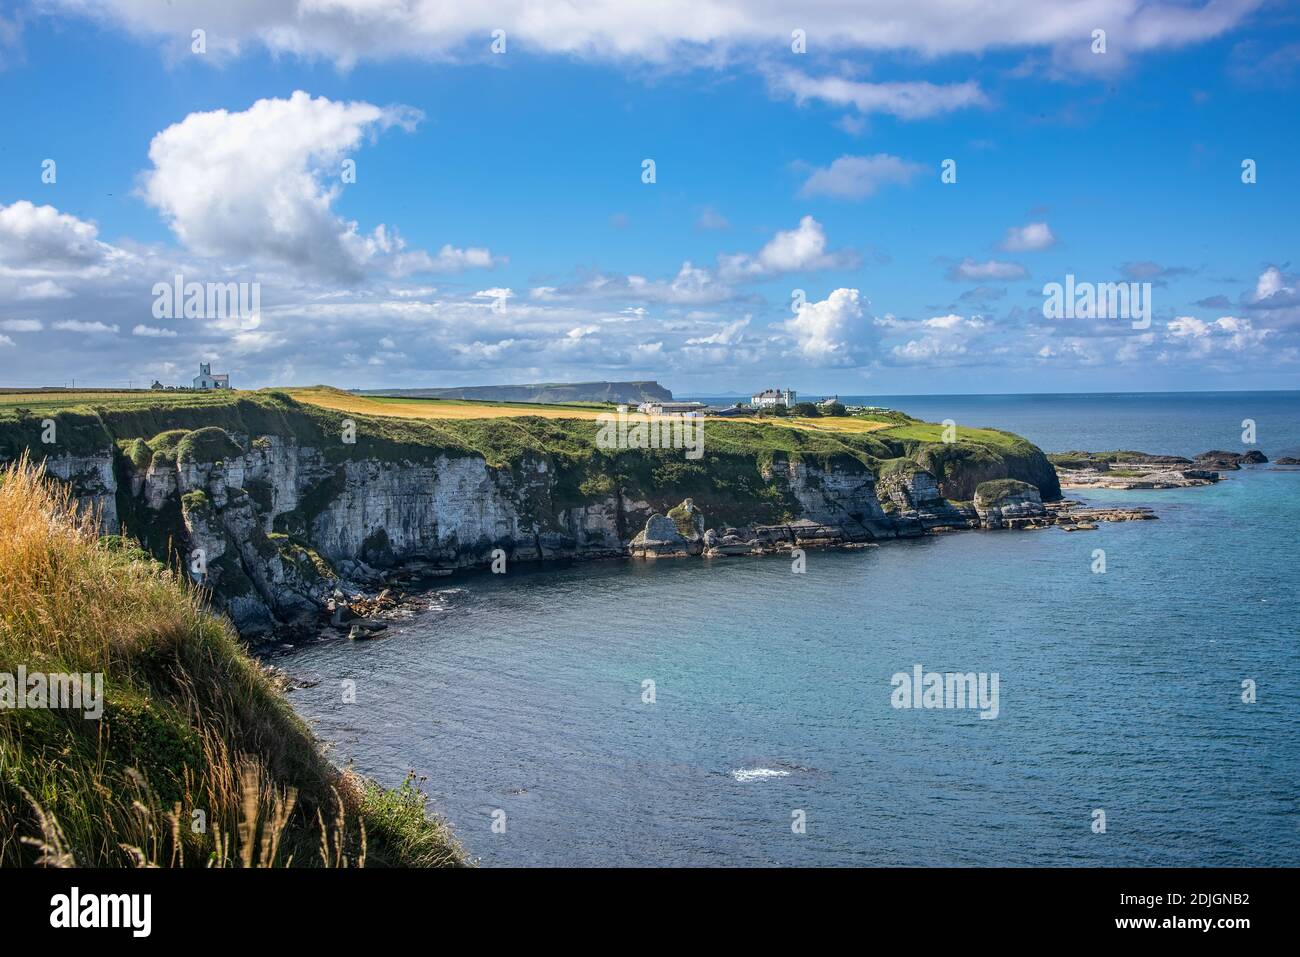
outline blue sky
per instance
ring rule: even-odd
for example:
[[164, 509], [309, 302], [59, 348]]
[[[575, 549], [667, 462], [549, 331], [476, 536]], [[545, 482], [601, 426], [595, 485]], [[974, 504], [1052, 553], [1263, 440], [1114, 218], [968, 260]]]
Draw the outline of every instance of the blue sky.
[[[1300, 75], [1300, 17], [1291, 5], [1253, 2], [998, 4], [996, 17], [967, 3], [807, 3], [788, 14], [761, 0], [704, 0], [688, 4], [493, 2], [439, 16], [437, 4], [336, 1], [305, 14], [292, 4], [56, 2], [0, 9], [0, 103], [8, 135], [0, 152], [0, 385], [186, 383], [202, 360], [244, 387], [325, 382], [345, 387], [424, 386], [548, 380], [656, 378], [679, 393], [742, 391], [770, 384], [840, 394], [1296, 388], [1300, 361], [1296, 96]], [[1150, 282], [1151, 320], [1044, 318], [1043, 285], [1070, 275], [1080, 282]], [[156, 285], [182, 273], [186, 281], [258, 283], [258, 315], [158, 318]], [[956, 183], [940, 182], [944, 160], [956, 160]], [[1242, 160], [1255, 160], [1257, 182], [1242, 183]], [[806, 31], [807, 52], [790, 49], [793, 29]], [[496, 28], [505, 30], [506, 52], [489, 51]], [[655, 160], [655, 183], [642, 182], [642, 160]], [[1095, 28], [1106, 29], [1106, 52], [1093, 52]], [[44, 160], [55, 160], [55, 182], [42, 182]], [[339, 177], [350, 158], [356, 182]]]

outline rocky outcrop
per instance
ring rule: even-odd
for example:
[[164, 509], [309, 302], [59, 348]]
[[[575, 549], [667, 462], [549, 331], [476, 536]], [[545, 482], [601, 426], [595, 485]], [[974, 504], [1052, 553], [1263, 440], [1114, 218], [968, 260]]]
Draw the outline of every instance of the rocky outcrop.
[[115, 461], [112, 449], [107, 448], [100, 452], [84, 455], [57, 453], [46, 457], [45, 462], [47, 473], [68, 483], [73, 490], [80, 507], [98, 510], [103, 527], [116, 531], [119, 525], [116, 503]]
[[974, 497], [974, 508], [983, 527], [992, 529], [1011, 528], [1042, 527], [1048, 524], [1046, 511], [1037, 488], [1027, 483], [1014, 480], [999, 480], [980, 484], [977, 488]]
[[1199, 468], [1223, 471], [1238, 470], [1244, 465], [1263, 464], [1268, 462], [1267, 457], [1261, 452], [1257, 450], [1252, 450], [1245, 453], [1236, 453], [1219, 450], [1211, 450], [1196, 456], [1195, 463]]
[[907, 462], [883, 472], [879, 482], [881, 499], [900, 533], [918, 534], [924, 531], [942, 528], [969, 528], [978, 526], [978, 517], [971, 507], [951, 502], [943, 496], [935, 476], [915, 463]]
[[1153, 455], [1134, 451], [1117, 451], [1104, 453], [1068, 452], [1049, 456], [1057, 471], [1062, 489], [1104, 488], [1124, 490], [1180, 488], [1210, 485], [1220, 481], [1218, 471], [1204, 467], [1204, 463], [1213, 460], [1200, 456], [1196, 462], [1180, 456]]

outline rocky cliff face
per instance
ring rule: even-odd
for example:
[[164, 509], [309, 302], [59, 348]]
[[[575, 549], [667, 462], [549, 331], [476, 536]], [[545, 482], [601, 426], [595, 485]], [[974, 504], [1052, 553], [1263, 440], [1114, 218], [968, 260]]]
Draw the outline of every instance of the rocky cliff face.
[[[81, 501], [101, 508], [106, 531], [123, 530], [142, 539], [156, 555], [182, 561], [246, 635], [261, 635], [288, 626], [311, 627], [343, 594], [383, 584], [385, 572], [398, 569], [442, 570], [507, 561], [728, 554], [919, 535], [931, 529], [1005, 525], [1006, 507], [1000, 514], [951, 501], [945, 489], [963, 487], [962, 463], [949, 459], [931, 472], [920, 455], [886, 471], [849, 454], [714, 452], [701, 464], [633, 449], [614, 457], [526, 451], [497, 466], [470, 449], [394, 444], [341, 446], [324, 429], [290, 426], [173, 428], [155, 419], [129, 437], [105, 436], [98, 446], [46, 457], [50, 473], [70, 483]], [[1044, 493], [1056, 492], [1054, 471], [1043, 461], [1051, 480]], [[979, 474], [997, 470], [982, 461]]]

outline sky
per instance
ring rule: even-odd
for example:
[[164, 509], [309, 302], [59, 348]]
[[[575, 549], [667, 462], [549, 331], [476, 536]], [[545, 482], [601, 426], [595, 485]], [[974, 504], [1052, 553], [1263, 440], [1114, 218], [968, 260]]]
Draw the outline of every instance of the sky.
[[[427, 0], [169, 0], [0, 2], [0, 386], [189, 384], [203, 361], [241, 388], [326, 383], [344, 388], [429, 387], [517, 382], [656, 379], [679, 395], [720, 395], [781, 386], [812, 395], [1300, 389], [1300, 191], [1297, 186], [1300, 7], [1266, 0], [997, 0], [814, 0], [802, 4], [762, 0], [494, 0], [450, 5]], [[1045, 288], [1127, 282], [1149, 315], [1050, 315]], [[225, 289], [243, 293], [244, 308], [222, 309]]]

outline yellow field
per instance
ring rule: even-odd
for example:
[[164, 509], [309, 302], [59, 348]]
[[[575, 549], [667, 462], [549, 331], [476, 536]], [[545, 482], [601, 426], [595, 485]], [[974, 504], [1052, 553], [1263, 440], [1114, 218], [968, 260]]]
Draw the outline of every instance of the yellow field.
[[511, 417], [527, 415], [556, 419], [573, 418], [594, 420], [601, 411], [609, 411], [601, 406], [528, 403], [506, 403], [460, 400], [380, 397], [359, 395], [328, 388], [292, 388], [284, 390], [297, 400], [337, 411], [369, 415], [424, 419], [473, 419]]
[[[609, 408], [596, 405], [573, 404], [513, 403], [459, 400], [380, 397], [359, 395], [328, 388], [298, 388], [285, 390], [298, 400], [340, 412], [419, 419], [473, 419], [511, 417], [527, 415], [555, 419], [594, 419]], [[740, 422], [773, 425], [822, 432], [868, 433], [891, 427], [891, 423], [852, 417], [824, 418], [787, 418], [740, 416], [708, 421]]]

